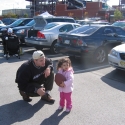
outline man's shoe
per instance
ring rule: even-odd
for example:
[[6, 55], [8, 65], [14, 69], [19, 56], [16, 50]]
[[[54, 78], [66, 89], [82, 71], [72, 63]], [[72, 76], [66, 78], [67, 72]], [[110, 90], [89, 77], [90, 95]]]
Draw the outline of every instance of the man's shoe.
[[27, 102], [31, 102], [32, 100], [25, 92], [21, 91], [19, 91], [21, 96], [22, 96], [23, 100]]
[[50, 103], [54, 103], [56, 101], [47, 93], [41, 97], [41, 99], [46, 101]]
[[31, 102], [33, 100], [29, 97], [25, 98], [23, 96], [23, 100], [27, 102]]

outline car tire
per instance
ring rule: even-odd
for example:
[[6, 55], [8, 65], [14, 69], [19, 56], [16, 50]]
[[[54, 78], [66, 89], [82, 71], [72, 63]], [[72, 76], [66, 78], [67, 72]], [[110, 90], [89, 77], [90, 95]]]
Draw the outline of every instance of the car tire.
[[93, 59], [94, 63], [104, 63], [105, 62], [107, 58], [107, 54], [105, 49], [103, 47], [99, 47], [101, 48], [98, 48], [95, 52], [93, 56]]
[[41, 47], [34, 47], [38, 50], [43, 50], [43, 48]]
[[57, 42], [57, 40], [55, 40], [52, 44], [50, 48], [50, 50], [53, 54], [57, 54], [58, 53], [55, 48], [55, 46]]

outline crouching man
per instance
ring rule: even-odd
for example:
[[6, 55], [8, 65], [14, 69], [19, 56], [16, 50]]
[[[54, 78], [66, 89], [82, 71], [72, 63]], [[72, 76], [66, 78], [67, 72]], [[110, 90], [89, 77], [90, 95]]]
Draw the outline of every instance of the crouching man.
[[32, 56], [32, 59], [29, 60], [21, 65], [17, 71], [16, 76], [16, 78], [15, 82], [18, 83], [19, 92], [23, 98], [23, 100], [29, 102], [33, 100], [29, 97], [41, 96], [41, 99], [51, 103], [54, 103], [55, 100], [49, 95], [49, 93], [52, 89], [53, 87], [54, 79], [53, 64], [51, 59], [46, 58], [43, 52], [39, 50], [37, 51], [35, 51]]

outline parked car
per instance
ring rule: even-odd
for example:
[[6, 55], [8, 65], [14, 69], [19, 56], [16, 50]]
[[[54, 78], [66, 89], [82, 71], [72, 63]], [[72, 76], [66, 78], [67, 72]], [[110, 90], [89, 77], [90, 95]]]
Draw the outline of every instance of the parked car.
[[0, 28], [2, 26], [6, 26], [0, 19]]
[[5, 25], [9, 25], [16, 21], [18, 19], [14, 18], [3, 18], [2, 21]]
[[34, 19], [31, 18], [21, 18], [17, 20], [11, 24], [6, 26], [0, 27], [0, 37], [2, 37], [2, 34], [6, 31], [7, 31], [8, 28], [12, 28], [20, 26], [23, 26], [30, 22], [30, 21]]
[[86, 25], [73, 30], [67, 33], [61, 34], [59, 34], [57, 44], [55, 45], [56, 51], [65, 55], [80, 57], [83, 61], [85, 57], [90, 58], [95, 62], [97, 63], [101, 63], [105, 62], [107, 56], [110, 49], [117, 45], [122, 44], [120, 43], [125, 42], [125, 31], [121, 28], [108, 25]]
[[83, 25], [89, 24], [95, 21], [86, 19], [84, 20], [76, 20], [76, 23], [80, 23], [78, 24]]
[[91, 24], [102, 25], [112, 25], [110, 23], [104, 20], [105, 21], [102, 20], [97, 21], [91, 22]]
[[29, 23], [23, 26], [16, 27], [12, 28], [15, 35], [16, 34], [17, 35], [21, 42], [21, 43], [25, 43], [25, 38], [27, 34], [27, 31], [32, 28], [35, 24], [35, 21], [33, 20], [32, 19]]
[[112, 24], [113, 26], [117, 26], [123, 28], [125, 31], [125, 21], [117, 21]]
[[108, 61], [111, 66], [117, 69], [125, 70], [125, 44], [120, 44], [122, 45], [119, 45], [113, 48], [108, 55]]
[[40, 49], [40, 50], [44, 48], [50, 48], [50, 49], [52, 53], [58, 53], [55, 50], [55, 45], [57, 42], [58, 34], [61, 33], [67, 32], [72, 30], [73, 29], [74, 29], [81, 26], [81, 25], [76, 23], [60, 22], [51, 22], [53, 23], [48, 23], [44, 28], [43, 30], [36, 30], [36, 32], [30, 32], [26, 38], [25, 36], [25, 41], [26, 45], [32, 46], [36, 48], [36, 49]]

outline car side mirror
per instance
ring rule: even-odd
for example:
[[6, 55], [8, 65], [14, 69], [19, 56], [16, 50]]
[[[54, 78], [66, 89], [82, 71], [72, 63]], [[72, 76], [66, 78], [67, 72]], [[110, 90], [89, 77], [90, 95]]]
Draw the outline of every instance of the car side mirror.
[[114, 33], [114, 37], [118, 37], [118, 34]]

